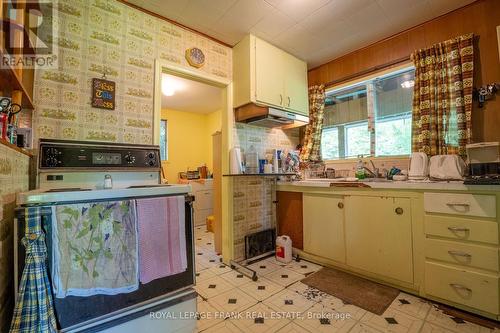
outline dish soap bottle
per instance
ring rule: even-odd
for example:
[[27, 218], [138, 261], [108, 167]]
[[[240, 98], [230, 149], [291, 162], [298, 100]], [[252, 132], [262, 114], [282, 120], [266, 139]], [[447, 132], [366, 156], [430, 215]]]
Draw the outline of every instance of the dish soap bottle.
[[355, 173], [355, 177], [358, 179], [363, 179], [365, 178], [365, 174], [364, 165], [362, 159], [363, 156], [362, 155], [358, 155], [358, 160]]

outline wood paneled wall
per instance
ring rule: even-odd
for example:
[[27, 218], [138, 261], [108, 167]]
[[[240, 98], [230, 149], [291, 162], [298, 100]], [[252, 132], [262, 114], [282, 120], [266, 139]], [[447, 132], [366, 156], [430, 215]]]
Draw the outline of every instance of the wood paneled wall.
[[[423, 48], [462, 34], [473, 32], [476, 36], [474, 85], [477, 87], [487, 83], [500, 82], [500, 64], [496, 30], [496, 27], [500, 25], [500, 0], [479, 0], [471, 4], [418, 26], [336, 59], [309, 71], [308, 80], [311, 85], [352, 78], [353, 76], [390, 63], [406, 57], [416, 49]], [[500, 94], [497, 94], [496, 98], [487, 102], [483, 108], [478, 108], [476, 101], [473, 112], [473, 142], [488, 141], [500, 141]]]

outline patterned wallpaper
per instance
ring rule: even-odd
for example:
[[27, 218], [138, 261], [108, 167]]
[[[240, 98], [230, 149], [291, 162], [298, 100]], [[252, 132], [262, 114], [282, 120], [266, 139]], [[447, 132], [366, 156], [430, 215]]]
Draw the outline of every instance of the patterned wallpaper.
[[13, 265], [13, 247], [12, 249], [13, 240], [12, 236], [16, 193], [28, 190], [29, 184], [29, 157], [0, 144], [0, 273], [0, 313], [0, 332], [7, 332], [6, 327], [10, 322], [13, 300], [13, 273], [12, 269]]
[[[260, 177], [237, 177], [233, 179], [233, 208], [234, 256], [235, 260], [244, 259], [245, 253], [245, 236], [256, 232], [276, 227], [276, 217], [274, 207], [272, 201], [273, 179]], [[294, 129], [288, 130], [270, 129], [248, 125], [236, 122], [234, 134], [234, 145], [241, 148], [243, 153], [253, 146], [259, 154], [259, 158], [263, 158], [274, 149], [293, 150], [299, 142], [299, 129]]]
[[[225, 78], [232, 78], [232, 53], [231, 49], [204, 37], [132, 8], [114, 0], [58, 0], [58, 12], [59, 36], [52, 36], [53, 43], [57, 43], [59, 67], [57, 70], [41, 69], [35, 72], [34, 100], [36, 108], [33, 121], [36, 138], [50, 138], [152, 144], [152, 138], [154, 62], [156, 58], [184, 67], [189, 67], [184, 55], [185, 50], [195, 46], [203, 50], [206, 57], [205, 65], [198, 70]], [[116, 107], [115, 111], [98, 109], [90, 107], [91, 78], [100, 78], [105, 70], [108, 80], [116, 81]]]

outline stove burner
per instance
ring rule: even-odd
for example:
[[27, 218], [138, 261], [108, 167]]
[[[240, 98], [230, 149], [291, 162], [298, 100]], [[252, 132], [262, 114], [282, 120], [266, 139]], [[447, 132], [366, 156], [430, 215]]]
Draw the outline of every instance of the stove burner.
[[465, 185], [500, 185], [500, 174], [489, 174], [487, 175], [482, 175], [470, 176], [466, 177], [465, 181], [464, 182]]
[[57, 189], [52, 189], [45, 191], [46, 193], [55, 192], [65, 192], [82, 191], [91, 191], [91, 189], [85, 188], [61, 188]]

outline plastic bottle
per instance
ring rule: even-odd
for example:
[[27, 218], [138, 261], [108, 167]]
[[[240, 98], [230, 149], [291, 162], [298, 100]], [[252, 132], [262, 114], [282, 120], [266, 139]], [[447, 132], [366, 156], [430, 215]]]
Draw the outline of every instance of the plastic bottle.
[[363, 179], [365, 178], [365, 174], [364, 165], [362, 159], [362, 155], [357, 157], [360, 159], [358, 160], [355, 173], [355, 177], [358, 179]]
[[246, 172], [250, 174], [255, 174], [259, 173], [259, 169], [258, 154], [254, 146], [252, 144], [246, 154]]

